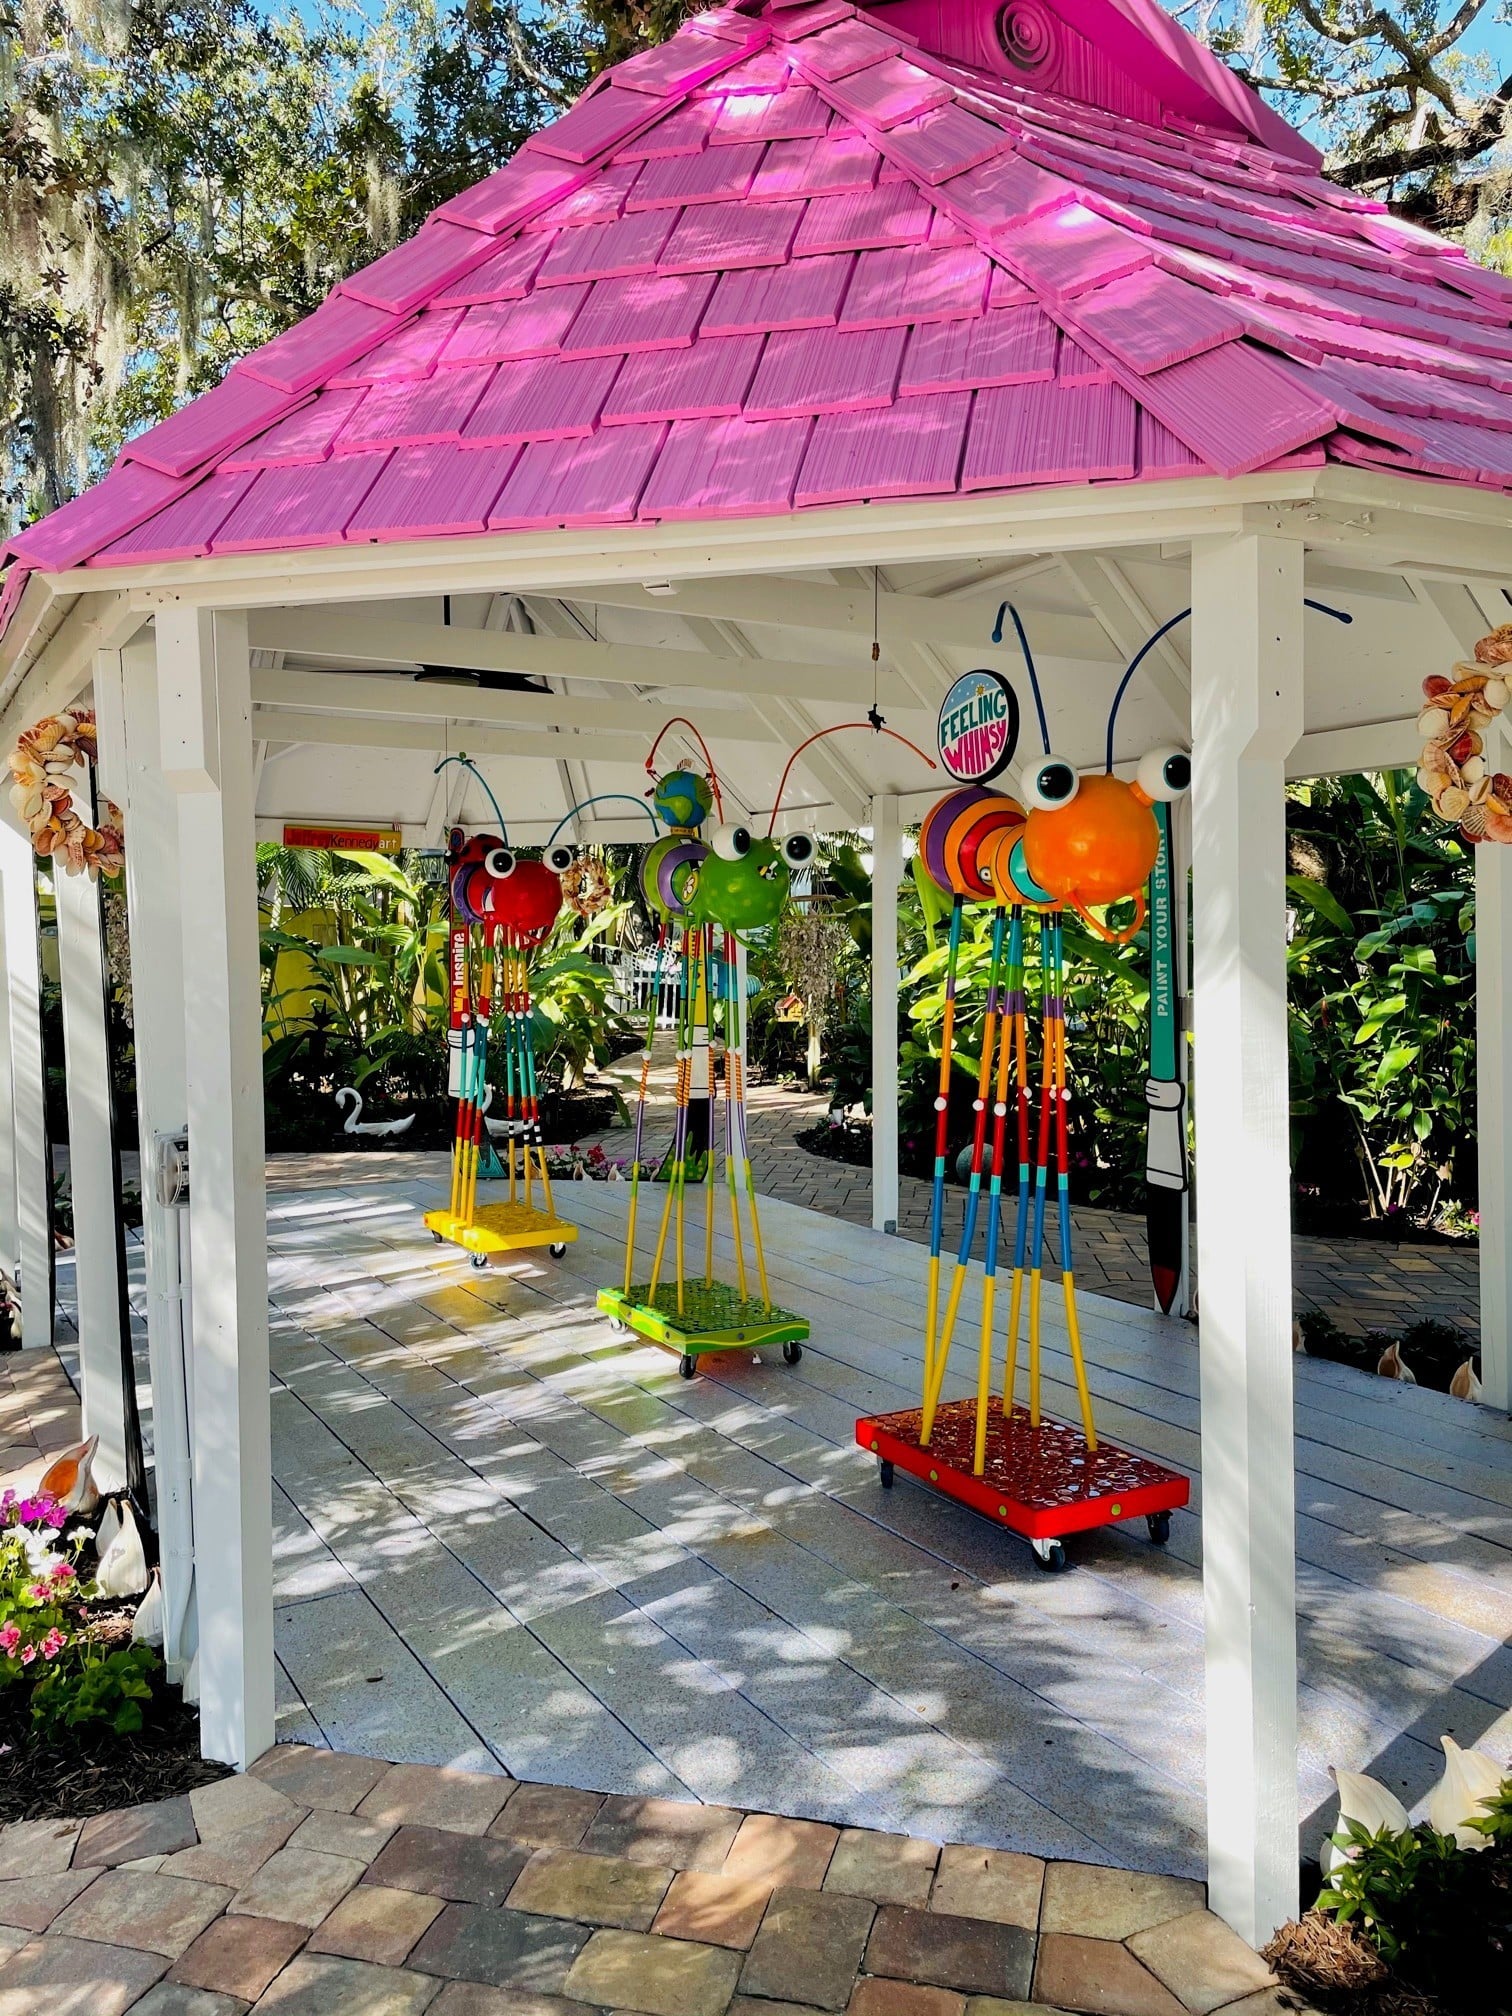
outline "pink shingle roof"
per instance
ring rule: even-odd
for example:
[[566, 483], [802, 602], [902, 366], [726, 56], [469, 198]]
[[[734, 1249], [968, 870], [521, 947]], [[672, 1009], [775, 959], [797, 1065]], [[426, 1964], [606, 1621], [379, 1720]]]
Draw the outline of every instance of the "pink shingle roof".
[[25, 570], [560, 525], [764, 515], [876, 499], [1248, 471], [1324, 459], [1512, 490], [1512, 285], [1320, 175], [1307, 147], [1147, 0], [1030, 0], [1056, 33], [1099, 51], [1041, 81], [982, 52], [994, 6], [942, 10], [925, 0], [731, 0], [596, 82], [574, 108], [487, 180], [446, 204], [411, 240], [342, 284], [318, 312], [233, 368], [222, 385], [128, 444], [102, 484], [12, 540], [0, 609], [14, 607]]

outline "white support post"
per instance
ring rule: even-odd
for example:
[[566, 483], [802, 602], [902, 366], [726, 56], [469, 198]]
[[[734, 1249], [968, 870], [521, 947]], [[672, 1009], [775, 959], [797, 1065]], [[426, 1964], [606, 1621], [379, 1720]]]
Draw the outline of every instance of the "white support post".
[[74, 1228], [74, 1257], [83, 1431], [100, 1437], [94, 1472], [102, 1490], [119, 1490], [127, 1486], [127, 1415], [121, 1330], [123, 1286], [117, 1240], [116, 1156], [113, 1140], [100, 885], [86, 874], [70, 874], [57, 862], [54, 871], [69, 1137], [69, 1166]]
[[1485, 843], [1475, 849], [1476, 927], [1475, 963], [1481, 1371], [1483, 1405], [1512, 1412], [1512, 1231], [1507, 1220], [1512, 1208], [1512, 1073], [1508, 1059], [1509, 1032], [1512, 1028], [1512, 862], [1505, 847]]
[[157, 680], [162, 770], [179, 799], [179, 862], [189, 1156], [194, 1400], [193, 1477], [202, 1747], [205, 1755], [245, 1767], [270, 1745], [274, 1736], [268, 1310], [258, 935], [249, 664], [245, 615], [175, 609], [157, 617]]
[[[1187, 1094], [1182, 1117], [1185, 1126], [1191, 1110], [1191, 1053], [1188, 1037], [1191, 1026], [1190, 893], [1189, 880], [1192, 861], [1192, 823], [1190, 798], [1184, 798], [1171, 806], [1171, 877], [1173, 900], [1173, 961], [1178, 1021], [1176, 1054], [1178, 1076]], [[1169, 1314], [1185, 1318], [1192, 1314], [1194, 1305], [1191, 1260], [1190, 1190], [1184, 1198], [1181, 1234], [1181, 1274]]]
[[3, 910], [3, 897], [0, 897], [0, 1270], [14, 1282], [20, 1266], [20, 1225], [17, 1186], [17, 1132], [11, 1050], [11, 1025]]
[[183, 1130], [186, 1120], [183, 948], [178, 907], [179, 803], [160, 771], [155, 653], [150, 639], [96, 659], [94, 694], [99, 733], [101, 786], [124, 812], [129, 835], [126, 853], [133, 1024], [146, 1276], [146, 1312], [152, 1393], [152, 1447], [154, 1494], [164, 1598], [165, 1658], [171, 1679], [183, 1680], [194, 1652], [192, 1481], [190, 1471], [192, 1403], [185, 1350], [186, 1292], [181, 1246], [182, 1209], [161, 1202], [155, 1178], [154, 1137]]
[[2, 880], [9, 1019], [23, 1342], [25, 1348], [50, 1347], [53, 1341], [53, 1257], [51, 1195], [52, 1174], [46, 1117], [40, 986], [40, 953], [35, 860], [29, 838], [5, 819], [0, 819], [0, 876]]
[[872, 800], [872, 994], [872, 1223], [876, 1231], [896, 1233], [899, 1210], [898, 1100], [899, 1078], [897, 1027], [899, 988], [898, 947], [898, 887], [902, 872], [902, 836], [896, 796], [878, 793]]
[[1298, 1851], [1294, 1463], [1285, 936], [1284, 765], [1303, 725], [1302, 550], [1295, 542], [1248, 534], [1194, 542], [1192, 566], [1193, 833], [1198, 1131], [1202, 1526], [1205, 1611], [1209, 1891], [1211, 1907], [1256, 1947], [1298, 1909]]

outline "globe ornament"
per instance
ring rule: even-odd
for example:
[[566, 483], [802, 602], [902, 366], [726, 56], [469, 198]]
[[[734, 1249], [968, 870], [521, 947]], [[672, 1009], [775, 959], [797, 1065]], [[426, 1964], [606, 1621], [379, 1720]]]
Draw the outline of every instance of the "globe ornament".
[[703, 823], [713, 806], [713, 792], [708, 779], [684, 767], [667, 773], [656, 782], [652, 804], [664, 824], [670, 827], [696, 831]]

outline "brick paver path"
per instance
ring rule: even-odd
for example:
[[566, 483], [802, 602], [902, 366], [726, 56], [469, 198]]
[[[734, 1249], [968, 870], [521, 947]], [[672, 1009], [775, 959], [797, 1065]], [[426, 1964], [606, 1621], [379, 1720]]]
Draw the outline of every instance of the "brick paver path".
[[657, 1798], [615, 1797], [428, 1766], [395, 1765], [292, 1744], [268, 1751], [248, 1773], [160, 1803], [78, 1821], [28, 1821], [0, 1830], [0, 2016], [359, 2016], [595, 2016], [595, 2011], [665, 2016], [1006, 2016], [1026, 2003], [1114, 2016], [1278, 2016], [1287, 2007], [1261, 1959], [1209, 1911], [1200, 1883]]
[[[1478, 1251], [1472, 1244], [1460, 1247], [1354, 1239], [1318, 1239], [1298, 1235], [1293, 1240], [1294, 1292], [1297, 1309], [1326, 1309], [1342, 1329], [1356, 1335], [1372, 1329], [1399, 1330], [1422, 1317], [1435, 1316], [1479, 1337]], [[754, 1175], [760, 1193], [796, 1203], [854, 1224], [871, 1224], [871, 1171], [814, 1155], [798, 1145], [796, 1134], [826, 1117], [828, 1098], [789, 1086], [757, 1085], [748, 1092], [749, 1131]], [[1073, 1251], [1078, 1282], [1089, 1290], [1148, 1308], [1151, 1298], [1143, 1217], [1139, 1215], [1078, 1207], [1073, 1218]], [[648, 1154], [662, 1153], [672, 1128], [672, 1065], [670, 1039], [658, 1038], [647, 1120]], [[901, 1177], [899, 1235], [920, 1243], [928, 1241], [932, 1186], [918, 1178]], [[633, 1136], [623, 1128], [588, 1137], [612, 1155], [629, 1158]], [[964, 1192], [954, 1185], [947, 1193], [947, 1247], [958, 1238]], [[631, 1058], [612, 1067], [632, 1110], [640, 1063]], [[1046, 1252], [1056, 1251], [1057, 1215], [1053, 1202], [1047, 1211]]]

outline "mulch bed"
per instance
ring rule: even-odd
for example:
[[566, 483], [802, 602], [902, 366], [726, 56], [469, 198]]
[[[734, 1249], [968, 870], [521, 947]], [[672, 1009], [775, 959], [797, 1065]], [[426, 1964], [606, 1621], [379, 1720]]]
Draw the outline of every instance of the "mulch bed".
[[1504, 1920], [1508, 1881], [1506, 1866], [1499, 1857], [1476, 1864], [1478, 1896], [1468, 1899], [1460, 1939], [1450, 1939], [1448, 1970], [1460, 1977], [1452, 1982], [1439, 1977], [1444, 1970], [1436, 1966], [1417, 1981], [1409, 1981], [1389, 1968], [1369, 1940], [1352, 1924], [1343, 1925], [1314, 1909], [1279, 1929], [1262, 1953], [1285, 1988], [1328, 2016], [1495, 2016], [1512, 2006], [1512, 1975], [1508, 1974], [1498, 1920]]
[[[54, 1818], [86, 1818], [109, 1810], [178, 1795], [231, 1774], [228, 1766], [201, 1758], [198, 1713], [159, 1674], [141, 1732], [121, 1737], [104, 1724], [85, 1724], [47, 1739], [40, 1736], [29, 1715], [29, 1688], [18, 1684], [0, 1690], [0, 1822]], [[92, 1607], [88, 1633], [111, 1651], [129, 1643], [134, 1603]]]

